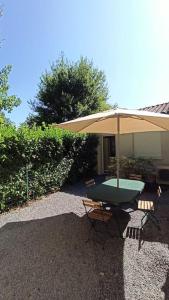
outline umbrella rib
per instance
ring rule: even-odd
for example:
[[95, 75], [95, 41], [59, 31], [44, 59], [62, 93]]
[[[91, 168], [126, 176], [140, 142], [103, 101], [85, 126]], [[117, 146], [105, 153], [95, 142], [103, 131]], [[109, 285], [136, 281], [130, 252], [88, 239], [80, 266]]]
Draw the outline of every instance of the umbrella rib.
[[[83, 128], [78, 131], [79, 132], [84, 129], [89, 127], [89, 126], [94, 124], [100, 121], [105, 120], [113, 117], [111, 116], [107, 116], [109, 117], [101, 117], [93, 122], [94, 123], [90, 123], [89, 125], [82, 127]], [[117, 118], [117, 114], [116, 117], [114, 118]], [[121, 116], [120, 114], [119, 117]]]
[[[139, 120], [143, 120], [149, 123], [151, 123], [151, 124], [156, 126], [156, 127], [164, 129], [166, 131], [168, 131], [168, 128], [166, 128], [163, 126], [159, 126], [153, 122], [145, 119], [144, 118], [139, 116], [127, 115], [119, 114], [119, 115], [120, 119], [121, 117], [125, 118], [129, 117], [130, 118]], [[111, 116], [109, 117], [104, 118], [102, 119], [107, 119], [113, 117]], [[116, 118], [117, 116], [118, 114], [116, 114]]]
[[83, 127], [79, 130], [77, 131], [80, 132], [84, 129], [89, 127], [89, 126], [94, 124], [94, 123], [98, 122], [98, 118], [96, 121], [92, 122], [88, 125]]
[[[163, 126], [159, 126], [157, 125], [153, 122], [140, 117], [139, 119], [138, 117], [138, 119], [143, 120], [149, 123], [151, 123], [151, 124], [156, 126], [156, 127], [164, 129], [166, 131], [168, 131], [168, 128], [166, 128]], [[136, 119], [136, 118], [133, 117], [135, 116], [131, 116], [131, 118]]]
[[[79, 132], [84, 129], [89, 127], [89, 126], [94, 124], [100, 121], [105, 120], [111, 118], [112, 118], [112, 116], [109, 116], [105, 117], [101, 117], [93, 122], [94, 123], [90, 123], [89, 125], [82, 127], [83, 128], [78, 131]], [[116, 117], [117, 119], [117, 114]], [[120, 118], [120, 115], [119, 116]]]

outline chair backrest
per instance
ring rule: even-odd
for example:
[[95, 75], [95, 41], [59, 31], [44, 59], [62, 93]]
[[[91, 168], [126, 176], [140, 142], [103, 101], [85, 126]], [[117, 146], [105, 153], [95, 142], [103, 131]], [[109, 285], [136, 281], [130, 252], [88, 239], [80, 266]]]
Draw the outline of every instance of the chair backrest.
[[99, 202], [94, 201], [90, 200], [81, 200], [83, 201], [83, 205], [86, 207], [89, 207], [95, 209], [101, 209], [102, 207], [101, 203]]
[[142, 175], [138, 174], [129, 174], [128, 178], [132, 180], [142, 180]]
[[93, 179], [89, 179], [91, 180], [85, 181], [85, 185], [87, 189], [88, 188], [95, 185], [95, 180]]
[[105, 175], [105, 180], [109, 180], [113, 178], [112, 175]]

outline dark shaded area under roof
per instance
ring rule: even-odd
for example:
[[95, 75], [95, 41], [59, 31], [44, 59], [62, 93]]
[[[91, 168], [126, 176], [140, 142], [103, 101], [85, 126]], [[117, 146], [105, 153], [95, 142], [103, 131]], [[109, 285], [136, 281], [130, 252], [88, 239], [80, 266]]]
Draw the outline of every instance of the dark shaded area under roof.
[[155, 105], [142, 108], [140, 110], [148, 111], [158, 113], [165, 113], [169, 114], [169, 102], [164, 103]]

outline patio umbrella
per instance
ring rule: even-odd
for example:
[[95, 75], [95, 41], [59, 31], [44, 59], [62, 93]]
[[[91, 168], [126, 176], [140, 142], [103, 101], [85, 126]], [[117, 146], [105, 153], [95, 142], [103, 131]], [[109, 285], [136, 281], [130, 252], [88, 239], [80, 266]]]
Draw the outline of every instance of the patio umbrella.
[[120, 157], [119, 136], [120, 134], [135, 133], [143, 132], [164, 131], [169, 131], [169, 115], [162, 114], [158, 113], [153, 113], [146, 111], [137, 110], [119, 109], [113, 109], [106, 111], [102, 112], [75, 119], [73, 120], [58, 124], [59, 128], [67, 129], [75, 132], [86, 133], [113, 134], [117, 136], [117, 187], [119, 187], [119, 161]]

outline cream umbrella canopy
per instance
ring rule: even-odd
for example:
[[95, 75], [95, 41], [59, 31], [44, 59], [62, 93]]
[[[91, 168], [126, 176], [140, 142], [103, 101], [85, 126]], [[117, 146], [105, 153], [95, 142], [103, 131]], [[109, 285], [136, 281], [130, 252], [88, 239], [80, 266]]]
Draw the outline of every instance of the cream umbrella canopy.
[[75, 132], [84, 133], [89, 133], [112, 134], [117, 135], [117, 187], [119, 187], [119, 160], [120, 156], [119, 141], [119, 134], [136, 133], [142, 132], [165, 131], [169, 131], [169, 115], [162, 114], [158, 113], [153, 113], [146, 111], [137, 110], [117, 109], [113, 109], [107, 111], [94, 114], [79, 118], [73, 120], [58, 124], [57, 126], [61, 128], [70, 130]]

